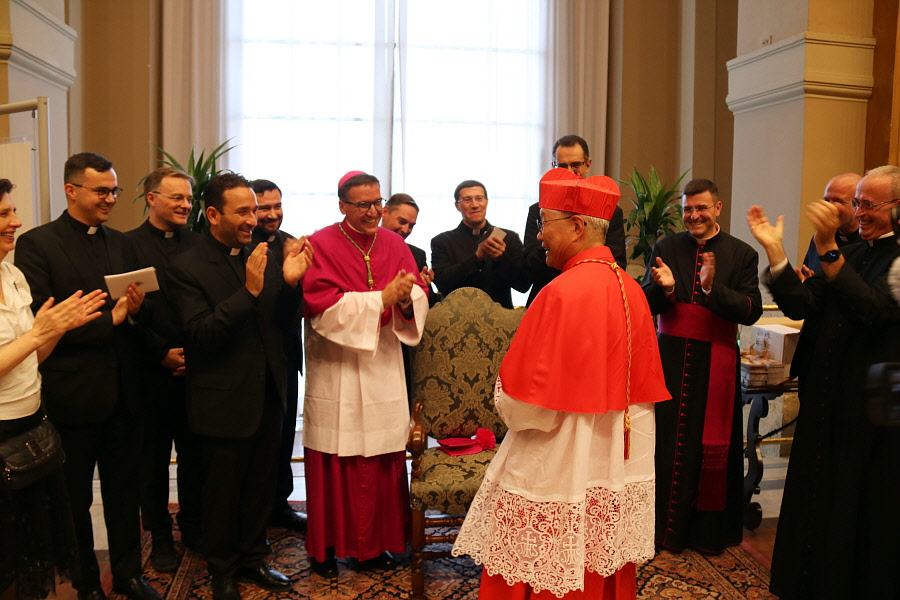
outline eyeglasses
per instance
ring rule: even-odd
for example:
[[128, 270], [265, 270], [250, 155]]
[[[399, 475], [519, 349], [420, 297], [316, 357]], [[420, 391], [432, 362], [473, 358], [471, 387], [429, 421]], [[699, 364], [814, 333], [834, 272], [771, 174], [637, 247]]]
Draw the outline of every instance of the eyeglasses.
[[682, 207], [683, 214], [688, 215], [695, 213], [699, 213], [704, 212], [708, 210], [713, 207], [707, 206], [699, 206], [695, 207]]
[[585, 165], [586, 161], [579, 161], [568, 163], [559, 163], [554, 161], [552, 164], [554, 168], [559, 168], [576, 170], [580, 168]]
[[547, 223], [555, 221], [571, 219], [575, 215], [569, 215], [571, 216], [554, 219], [538, 220], [538, 227], [539, 233], [543, 233], [544, 225]]
[[104, 187], [90, 187], [81, 185], [76, 183], [72, 183], [72, 185], [81, 188], [86, 189], [95, 193], [96, 193], [99, 199], [105, 199], [111, 194], [113, 198], [117, 198], [119, 192], [124, 191], [123, 188], [117, 187], [111, 189]]
[[375, 201], [369, 202], [358, 202], [356, 203], [345, 200], [342, 200], [342, 202], [356, 206], [359, 211], [363, 212], [367, 212], [374, 206], [377, 210], [381, 210], [383, 205], [384, 199], [380, 199]]
[[161, 195], [170, 199], [177, 203], [187, 202], [189, 204], [193, 203], [193, 196], [184, 197], [186, 196], [176, 195], [174, 196], [157, 191], [153, 191], [152, 193]]
[[480, 203], [484, 202], [487, 198], [486, 196], [473, 196], [471, 197], [468, 196], [460, 198], [455, 202], [458, 204], [470, 205], [476, 202]]
[[883, 205], [898, 201], [898, 199], [894, 199], [874, 204], [869, 201], [863, 201], [861, 202], [855, 199], [850, 202], [855, 212], [861, 209], [865, 212], [871, 212], [875, 209]]

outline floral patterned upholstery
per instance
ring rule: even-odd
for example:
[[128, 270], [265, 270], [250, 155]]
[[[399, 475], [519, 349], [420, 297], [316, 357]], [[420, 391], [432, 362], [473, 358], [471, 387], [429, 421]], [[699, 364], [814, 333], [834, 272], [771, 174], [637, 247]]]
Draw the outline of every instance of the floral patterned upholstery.
[[[412, 377], [414, 400], [414, 422], [408, 446], [412, 456], [411, 500], [413, 515], [413, 597], [421, 597], [424, 589], [423, 559], [447, 556], [448, 552], [430, 552], [422, 550], [426, 544], [453, 541], [455, 535], [434, 536], [425, 534], [425, 528], [461, 523], [480, 485], [488, 465], [497, 449], [485, 450], [480, 453], [453, 457], [438, 448], [426, 448], [428, 438], [473, 437], [479, 427], [492, 430], [499, 441], [508, 430], [493, 406], [494, 388], [500, 365], [524, 312], [524, 308], [506, 309], [491, 300], [487, 294], [477, 288], [460, 288], [451, 293], [429, 311], [421, 341], [412, 360]], [[442, 517], [425, 516], [425, 511], [437, 511]]]
[[495, 411], [493, 403], [494, 387], [500, 365], [512, 338], [524, 314], [524, 308], [506, 309], [491, 300], [487, 294], [475, 288], [459, 288], [430, 310], [421, 342], [417, 348], [413, 362], [413, 386], [415, 398], [423, 403], [420, 421], [428, 436], [437, 439], [449, 437], [472, 437], [479, 426], [491, 429], [499, 440], [506, 433], [506, 426]]
[[421, 475], [411, 486], [411, 502], [414, 510], [436, 510], [442, 514], [455, 515], [465, 514], [471, 504], [485, 474], [488, 465], [496, 453], [496, 449], [484, 450], [479, 453], [454, 457], [449, 455], [439, 448], [429, 448], [422, 454]]

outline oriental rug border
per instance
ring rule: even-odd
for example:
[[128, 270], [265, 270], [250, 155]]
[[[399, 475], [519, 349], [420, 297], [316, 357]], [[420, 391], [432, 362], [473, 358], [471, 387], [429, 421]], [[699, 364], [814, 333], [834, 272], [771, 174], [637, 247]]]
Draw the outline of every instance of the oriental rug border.
[[[637, 598], [641, 599], [740, 600], [768, 600], [776, 598], [768, 592], [769, 570], [742, 546], [734, 546], [719, 555], [708, 555], [688, 550], [678, 553], [663, 550], [650, 562], [638, 567]], [[346, 561], [339, 561], [339, 577], [335, 580], [326, 580], [311, 573], [305, 552], [303, 535], [277, 528], [270, 528], [269, 539], [272, 551], [268, 564], [291, 578], [293, 585], [291, 592], [279, 593], [267, 592], [248, 584], [240, 584], [242, 600], [265, 600], [277, 598], [325, 598], [343, 600], [362, 600], [392, 598], [410, 599], [410, 563], [408, 555], [401, 558], [400, 566], [390, 571], [355, 572]], [[142, 548], [146, 580], [167, 600], [197, 600], [211, 598], [210, 582], [205, 563], [199, 555], [182, 547], [176, 530], [176, 548], [182, 556], [182, 563], [176, 573], [156, 573], [149, 565], [150, 535], [143, 533]], [[477, 598], [481, 569], [468, 557], [426, 561], [426, 594], [430, 599], [453, 600], [473, 600]], [[109, 589], [111, 582], [107, 581], [103, 588]], [[303, 503], [295, 503], [301, 510]]]

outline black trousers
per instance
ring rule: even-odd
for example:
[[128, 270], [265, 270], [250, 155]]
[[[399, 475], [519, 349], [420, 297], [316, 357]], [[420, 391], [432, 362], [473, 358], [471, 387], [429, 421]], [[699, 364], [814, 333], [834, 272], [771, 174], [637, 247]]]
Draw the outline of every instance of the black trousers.
[[90, 509], [93, 499], [93, 478], [95, 465], [99, 473], [104, 516], [107, 532], [111, 572], [115, 581], [122, 581], [141, 575], [140, 527], [139, 518], [138, 464], [140, 445], [139, 429], [136, 419], [127, 413], [120, 403], [114, 413], [102, 423], [71, 427], [55, 423], [63, 441], [66, 457], [63, 470], [70, 498], [79, 555], [80, 573], [73, 576], [73, 586], [78, 590], [100, 589], [100, 570], [94, 550], [93, 530]]
[[168, 508], [169, 498], [169, 467], [173, 442], [177, 453], [177, 482], [179, 507], [178, 520], [183, 539], [199, 540], [201, 523], [202, 457], [199, 437], [191, 433], [188, 428], [183, 378], [168, 377], [153, 379], [152, 401], [147, 402], [142, 416], [141, 491], [141, 514], [144, 529], [153, 532], [171, 529], [172, 521]]
[[298, 404], [299, 385], [296, 372], [289, 372], [286, 391], [287, 397], [287, 406], [283, 421], [278, 458], [278, 470], [275, 496], [274, 509], [279, 510], [287, 505], [289, 497], [293, 491], [293, 473], [291, 462], [293, 455]]
[[264, 533], [272, 511], [272, 499], [275, 495], [279, 448], [282, 435], [283, 410], [270, 375], [267, 379], [263, 414], [258, 430], [248, 438], [223, 438], [202, 436], [202, 442], [205, 476], [203, 491], [202, 522], [202, 544], [207, 560], [209, 573], [213, 576], [232, 575], [240, 566], [255, 567], [262, 565], [269, 551]]

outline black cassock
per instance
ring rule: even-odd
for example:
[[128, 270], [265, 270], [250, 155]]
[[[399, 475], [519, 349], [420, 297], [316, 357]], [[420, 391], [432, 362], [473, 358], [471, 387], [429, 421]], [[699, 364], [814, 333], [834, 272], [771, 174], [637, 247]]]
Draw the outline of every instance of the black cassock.
[[847, 262], [832, 283], [820, 275], [801, 283], [790, 265], [768, 284], [779, 306], [788, 317], [805, 320], [793, 365], [799, 377], [800, 409], [792, 447], [773, 555], [771, 588], [782, 600], [797, 599], [900, 598], [900, 427], [874, 427], [867, 417], [863, 390], [870, 364], [900, 360], [900, 309], [888, 293], [885, 278], [892, 261], [900, 255], [894, 236], [869, 243], [863, 242], [841, 248]]
[[[658, 339], [667, 388], [674, 400], [656, 404], [656, 467], [657, 489], [656, 514], [656, 543], [676, 551], [689, 546], [708, 552], [719, 552], [742, 541], [743, 492], [742, 419], [738, 354], [733, 365], [735, 376], [732, 418], [726, 458], [724, 510], [698, 510], [697, 503], [703, 452], [702, 443], [712, 356], [711, 342], [659, 333]], [[758, 282], [758, 254], [749, 245], [722, 231], [700, 246], [687, 231], [663, 238], [654, 246], [650, 264], [655, 265], [658, 256], [670, 267], [676, 282], [673, 301], [703, 306], [717, 316], [731, 323], [753, 325], [763, 312]], [[674, 304], [647, 272], [642, 285], [653, 315], [665, 314]], [[701, 253], [715, 253], [715, 273], [711, 293], [707, 296], [701, 290], [700, 281]]]

